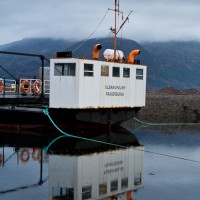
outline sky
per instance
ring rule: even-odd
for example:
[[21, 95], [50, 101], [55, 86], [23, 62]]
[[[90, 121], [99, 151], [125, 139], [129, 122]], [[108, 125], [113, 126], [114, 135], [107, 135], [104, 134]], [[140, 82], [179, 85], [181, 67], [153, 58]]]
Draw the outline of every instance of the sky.
[[[114, 28], [114, 12], [110, 9], [114, 9], [114, 0], [57, 0], [0, 0], [0, 45], [27, 38], [50, 37], [58, 39], [65, 39], [76, 40], [100, 37], [107, 37], [111, 36], [110, 26]], [[159, 41], [180, 40], [185, 41], [192, 40], [196, 40], [200, 41], [200, 0], [119, 0], [119, 7], [120, 13], [117, 17], [117, 30], [118, 30], [123, 21], [121, 20], [123, 15], [124, 21], [129, 14], [129, 19], [124, 25], [122, 29], [117, 36], [134, 40], [138, 42], [149, 41]]]

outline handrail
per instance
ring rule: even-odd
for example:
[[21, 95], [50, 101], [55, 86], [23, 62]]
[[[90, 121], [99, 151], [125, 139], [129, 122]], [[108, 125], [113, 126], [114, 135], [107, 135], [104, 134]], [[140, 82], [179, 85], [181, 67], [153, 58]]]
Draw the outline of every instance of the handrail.
[[[10, 79], [6, 79], [0, 78], [0, 81], [2, 81], [3, 85], [2, 91], [0, 92], [0, 96], [5, 95], [22, 95], [24, 94], [21, 89], [22, 85], [22, 82], [26, 81], [29, 82], [29, 88], [30, 90], [26, 93], [26, 97], [28, 95], [33, 95], [33, 94], [37, 96], [41, 93], [42, 93], [42, 88], [44, 88], [44, 93], [45, 95], [49, 95], [50, 93], [50, 80], [44, 80], [44, 84], [40, 79], [33, 79], [27, 78], [29, 79], [21, 78], [18, 83], [16, 80]], [[35, 89], [39, 92], [38, 93], [34, 93]], [[35, 85], [36, 81], [38, 83], [39, 81], [39, 85]], [[26, 87], [28, 87], [26, 84], [25, 88], [26, 86], [25, 90], [29, 89]], [[41, 86], [44, 85], [44, 87]], [[37, 88], [34, 87], [36, 86]]]
[[0, 50], [0, 54], [5, 54], [18, 55], [25, 56], [36, 57], [40, 57], [40, 58], [45, 60], [49, 62], [50, 63], [49, 59], [47, 59], [44, 55], [38, 54], [27, 53], [15, 52], [1, 51]]
[[[44, 82], [44, 60], [48, 61], [50, 64], [50, 62], [44, 55], [38, 54], [24, 53], [18, 52], [14, 52], [0, 51], [0, 54], [8, 54], [13, 55], [26, 56], [35, 57], [39, 57], [41, 59], [42, 71], [42, 82]], [[45, 98], [44, 93], [44, 83], [42, 86], [42, 93], [40, 94], [42, 99], [43, 99]]]

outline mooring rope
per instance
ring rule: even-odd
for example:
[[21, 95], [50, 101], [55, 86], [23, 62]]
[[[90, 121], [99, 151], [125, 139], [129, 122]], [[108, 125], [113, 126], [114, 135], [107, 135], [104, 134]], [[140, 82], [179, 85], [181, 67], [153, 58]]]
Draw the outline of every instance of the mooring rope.
[[[110, 145], [123, 148], [126, 148], [126, 146], [116, 144], [102, 141], [97, 140], [83, 137], [78, 136], [66, 133], [59, 128], [55, 123], [49, 114], [48, 109], [49, 108], [47, 108], [43, 110], [43, 113], [48, 116], [49, 119], [56, 129], [64, 135], [59, 136], [50, 142], [48, 146], [44, 148], [44, 151], [47, 152], [51, 145], [54, 143], [58, 140], [65, 137], [71, 137], [73, 138], [85, 140], [93, 142], [100, 143], [107, 145]], [[196, 163], [200, 163], [200, 161], [191, 159], [189, 159], [182, 157], [170, 155], [162, 153], [159, 153], [147, 150], [143, 150], [141, 149], [135, 148], [135, 150], [142, 151], [144, 152], [153, 154], [163, 156], [168, 157], [185, 161], [195, 162]], [[137, 121], [141, 123], [146, 124], [142, 127], [148, 126], [157, 125], [165, 125], [169, 124], [171, 125], [190, 124], [188, 125], [197, 124], [195, 123], [152, 123], [144, 122], [136, 118], [133, 118]]]
[[44, 149], [45, 152], [47, 152], [50, 146], [59, 139], [65, 137], [71, 137], [73, 138], [85, 140], [93, 142], [100, 143], [108, 145], [110, 145], [118, 147], [122, 147], [124, 148], [125, 146], [120, 145], [112, 143], [102, 141], [88, 138], [83, 137], [70, 134], [66, 133], [59, 128], [55, 123], [49, 114], [48, 109], [47, 107], [44, 111], [43, 109], [44, 114], [48, 116], [49, 119], [54, 126], [58, 131], [64, 135], [65, 136], [60, 136], [56, 138], [45, 148]]
[[[178, 122], [175, 123], [171, 122], [173, 123], [169, 122], [164, 123], [156, 122], [157, 123], [150, 122], [146, 122], [139, 119], [135, 117], [131, 119], [133, 120], [141, 124], [143, 124], [137, 127], [132, 130], [131, 131], [131, 132], [135, 132], [141, 130], [139, 129], [145, 128], [151, 126], [192, 126], [197, 125], [195, 126], [200, 126], [200, 123], [186, 122], [187, 123], [182, 122], [178, 123]], [[126, 126], [124, 123], [123, 125], [124, 129]]]
[[200, 125], [200, 123], [193, 123], [191, 122], [192, 123], [186, 122], [187, 123], [182, 122], [178, 123], [169, 123], [171, 122], [167, 123], [168, 122], [164, 123], [157, 123], [147, 122], [140, 120], [136, 118], [133, 118], [134, 120], [140, 123], [144, 124], [148, 126], [169, 126], [167, 125], [172, 126], [187, 125]]

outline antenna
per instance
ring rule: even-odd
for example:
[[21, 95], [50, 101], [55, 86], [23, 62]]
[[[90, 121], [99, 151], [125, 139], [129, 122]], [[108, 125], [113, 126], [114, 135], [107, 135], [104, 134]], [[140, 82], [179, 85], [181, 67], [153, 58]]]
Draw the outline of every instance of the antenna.
[[114, 25], [114, 61], [116, 61], [116, 18], [117, 4], [117, 0], [115, 0], [115, 6], [114, 10], [115, 12]]
[[111, 27], [110, 29], [112, 33], [113, 31], [114, 35], [114, 63], [116, 60], [116, 53], [117, 43], [116, 45], [117, 35], [118, 33], [129, 18], [129, 14], [130, 15], [132, 11], [130, 11], [130, 12], [119, 28], [118, 31], [116, 27], [117, 14], [117, 12], [119, 17], [119, 13], [122, 13], [122, 19], [123, 21], [123, 12], [120, 11], [119, 8], [119, 0], [118, 1], [118, 2], [117, 4], [117, 0], [113, 0], [115, 1], [114, 5], [114, 9], [107, 9], [110, 10], [114, 11], [114, 28]]
[[121, 25], [116, 33], [117, 36], [118, 33], [126, 22], [129, 18], [129, 14], [130, 15], [132, 11], [130, 11], [130, 12], [124, 21]]

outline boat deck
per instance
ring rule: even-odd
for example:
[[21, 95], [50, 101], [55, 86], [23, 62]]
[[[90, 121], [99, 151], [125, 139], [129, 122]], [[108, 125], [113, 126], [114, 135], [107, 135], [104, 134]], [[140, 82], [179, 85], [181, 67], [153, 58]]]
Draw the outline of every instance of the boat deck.
[[47, 106], [49, 103], [49, 97], [47, 96], [32, 96], [16, 95], [0, 95], [0, 106], [5, 106], [9, 105], [13, 106], [18, 105], [28, 105], [32, 104], [34, 106], [32, 107], [37, 107], [39, 105], [43, 106]]

